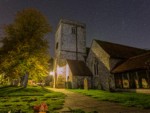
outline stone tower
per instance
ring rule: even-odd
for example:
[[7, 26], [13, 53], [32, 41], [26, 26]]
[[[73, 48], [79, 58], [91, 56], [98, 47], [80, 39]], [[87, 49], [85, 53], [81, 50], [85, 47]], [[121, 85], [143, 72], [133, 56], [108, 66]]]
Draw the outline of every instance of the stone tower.
[[58, 25], [55, 35], [55, 58], [54, 69], [55, 75], [54, 73], [55, 78], [54, 83], [55, 86], [53, 87], [64, 87], [64, 84], [66, 80], [66, 72], [67, 74], [66, 61], [67, 59], [72, 60], [74, 60], [85, 61], [86, 53], [86, 28], [85, 24], [79, 22], [63, 19], [61, 19]]
[[63, 59], [80, 60], [84, 60], [84, 58], [86, 55], [86, 38], [85, 40], [86, 35], [86, 31], [85, 24], [74, 21], [67, 20], [65, 19], [61, 19], [59, 23], [56, 31], [55, 38], [55, 57], [59, 59]]

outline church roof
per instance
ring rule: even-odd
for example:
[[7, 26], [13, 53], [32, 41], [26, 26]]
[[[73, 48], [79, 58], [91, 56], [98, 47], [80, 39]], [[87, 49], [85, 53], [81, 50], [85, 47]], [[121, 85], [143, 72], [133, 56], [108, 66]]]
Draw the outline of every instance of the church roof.
[[73, 60], [67, 60], [67, 62], [73, 75], [76, 76], [92, 76], [92, 74], [88, 67], [86, 66], [85, 62], [81, 61]]
[[142, 69], [148, 69], [148, 66], [150, 69], [150, 52], [140, 55], [130, 58], [126, 61], [112, 70], [112, 73], [119, 73], [133, 70]]
[[131, 47], [123, 45], [112, 43], [104, 41], [96, 40], [95, 41], [110, 55], [110, 56], [116, 58], [121, 58], [126, 59], [134, 56], [139, 55], [146, 52], [146, 50], [133, 47]]

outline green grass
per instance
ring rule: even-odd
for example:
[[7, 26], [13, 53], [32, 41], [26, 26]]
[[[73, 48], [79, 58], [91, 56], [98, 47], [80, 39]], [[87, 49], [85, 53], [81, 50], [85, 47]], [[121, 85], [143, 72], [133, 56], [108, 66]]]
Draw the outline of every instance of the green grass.
[[43, 102], [47, 103], [49, 112], [53, 112], [58, 109], [61, 109], [63, 105], [65, 96], [64, 94], [51, 91], [48, 90], [44, 88], [40, 87], [29, 87], [25, 88], [15, 87], [1, 87], [0, 90], [0, 113], [7, 113], [11, 110], [12, 112], [10, 113], [13, 113], [19, 110], [22, 110], [23, 113], [32, 113], [34, 112], [33, 109], [34, 106], [37, 105], [41, 104]]
[[146, 94], [129, 93], [127, 92], [110, 92], [99, 90], [86, 90], [77, 89], [73, 90], [69, 90], [71, 91], [81, 93], [85, 95], [90, 96], [97, 99], [98, 100], [105, 101], [109, 101], [113, 102], [120, 103], [123, 105], [127, 106], [138, 107], [148, 109], [150, 109], [150, 95]]

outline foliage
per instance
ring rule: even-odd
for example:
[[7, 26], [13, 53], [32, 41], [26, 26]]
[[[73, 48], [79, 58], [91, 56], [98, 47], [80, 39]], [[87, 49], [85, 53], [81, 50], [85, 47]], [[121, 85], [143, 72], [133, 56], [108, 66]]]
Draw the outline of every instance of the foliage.
[[[0, 88], [0, 113], [6, 112], [6, 113], [11, 110], [13, 112], [19, 111], [20, 110], [24, 113], [33, 113], [33, 108], [34, 106], [42, 104], [44, 102], [47, 106], [50, 113], [55, 111], [57, 109], [61, 109], [64, 102], [64, 94], [55, 92], [45, 89], [41, 87], [29, 87], [25, 88], [15, 87], [2, 87], [4, 88]], [[48, 96], [48, 95], [52, 95], [53, 96]]]
[[49, 44], [48, 46], [48, 41], [44, 38], [47, 33], [51, 31], [50, 25], [48, 23], [46, 19], [40, 12], [35, 9], [25, 9], [19, 12], [18, 12], [14, 21], [12, 24], [6, 26], [4, 30], [5, 30], [5, 37], [3, 40], [3, 44], [4, 44], [0, 52], [1, 53], [0, 66], [0, 73], [5, 73], [5, 77], [16, 78], [24, 75], [28, 72], [30, 76], [31, 77], [35, 79], [41, 79], [41, 77], [47, 75], [48, 73], [49, 66], [48, 62], [50, 58], [48, 50]]
[[50, 86], [50, 84], [53, 80], [53, 76], [52, 75], [48, 75], [45, 79], [45, 86]]
[[50, 71], [54, 71], [53, 70], [54, 65], [53, 67], [54, 63], [54, 58], [51, 58], [49, 61], [49, 66], [50, 64], [49, 68], [50, 66]]
[[80, 89], [76, 90], [70, 90], [72, 91], [84, 94], [85, 95], [90, 96], [97, 99], [97, 100], [108, 101], [120, 103], [123, 105], [130, 106], [145, 108], [149, 109], [150, 107], [150, 95], [146, 94], [131, 93], [123, 92], [110, 92], [99, 90], [83, 90]]

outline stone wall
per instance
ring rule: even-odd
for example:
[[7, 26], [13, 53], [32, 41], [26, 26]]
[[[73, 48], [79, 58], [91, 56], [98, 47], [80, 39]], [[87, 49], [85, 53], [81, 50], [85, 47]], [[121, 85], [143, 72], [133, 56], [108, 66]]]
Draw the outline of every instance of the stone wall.
[[[108, 78], [110, 74], [109, 71], [110, 70], [109, 63], [109, 55], [98, 45], [96, 41], [93, 41], [90, 51], [90, 52], [87, 59], [87, 65], [90, 69], [93, 74], [93, 88], [100, 89], [108, 90], [109, 89]], [[94, 65], [96, 59], [98, 63], [98, 73], [96, 76], [94, 70]]]
[[55, 68], [54, 72], [55, 70], [55, 87], [58, 88], [65, 88], [66, 76], [66, 60], [64, 59], [56, 59]]
[[91, 77], [87, 76], [80, 76], [82, 75], [78, 76], [74, 75], [73, 77], [72, 75], [72, 88], [78, 88], [83, 89], [84, 87], [84, 80], [87, 79], [88, 83], [88, 88], [91, 88], [91, 84], [92, 86], [91, 81]]
[[56, 78], [55, 80], [56, 88], [82, 88], [80, 89], [84, 88], [84, 82], [85, 78], [87, 79], [88, 83], [88, 88], [91, 88], [92, 84], [91, 82], [92, 78], [88, 76], [84, 76], [80, 75], [79, 76], [75, 75], [73, 75], [70, 69], [68, 64], [67, 63], [65, 59], [59, 59], [59, 61], [56, 66], [56, 72], [55, 70], [56, 74]]
[[[93, 41], [88, 57], [86, 63], [87, 61], [87, 65], [90, 69], [93, 74], [93, 88], [99, 89], [110, 90], [110, 88], [114, 88], [114, 78], [112, 74], [111, 76], [110, 70], [112, 67], [111, 63], [110, 59], [111, 60], [109, 55], [104, 51], [96, 41]], [[95, 59], [98, 63], [98, 73], [96, 76], [94, 72], [94, 67]]]
[[[110, 58], [110, 72], [120, 61], [121, 63], [122, 59], [116, 58]], [[109, 78], [110, 84], [110, 89], [115, 89], [115, 81], [114, 74], [111, 74]]]
[[[71, 59], [74, 60], [82, 60], [82, 61], [84, 60], [84, 56], [86, 56], [86, 36], [85, 32], [86, 30], [85, 25], [77, 22], [64, 20], [62, 21], [60, 21], [60, 23], [56, 32], [55, 39], [55, 48], [57, 48], [55, 52], [57, 58]], [[57, 42], [58, 44], [58, 49], [57, 46]]]
[[59, 58], [64, 59], [66, 59], [67, 56], [67, 59], [74, 60], [76, 60], [78, 56], [78, 59], [78, 60], [83, 61], [85, 60], [83, 56], [86, 56], [86, 54], [80, 53], [80, 54], [73, 52], [61, 51]]
[[61, 40], [62, 32], [61, 34], [62, 30], [61, 32], [62, 28], [62, 24], [61, 26], [60, 24], [55, 34], [55, 56], [57, 59], [60, 54], [61, 47], [60, 42], [61, 44]]
[[[69, 71], [65, 71], [67, 70], [66, 65], [66, 59], [74, 60], [78, 60], [85, 61], [84, 57], [86, 56], [86, 35], [85, 30], [86, 32], [86, 28], [85, 24], [84, 24], [74, 21], [67, 20], [63, 19], [64, 20], [60, 20], [59, 24], [56, 31], [55, 38], [55, 62], [54, 67], [55, 77], [55, 83], [56, 87], [64, 87], [64, 85], [66, 81], [68, 78], [68, 72], [70, 75], [70, 72]], [[69, 78], [72, 79], [74, 78]]]

